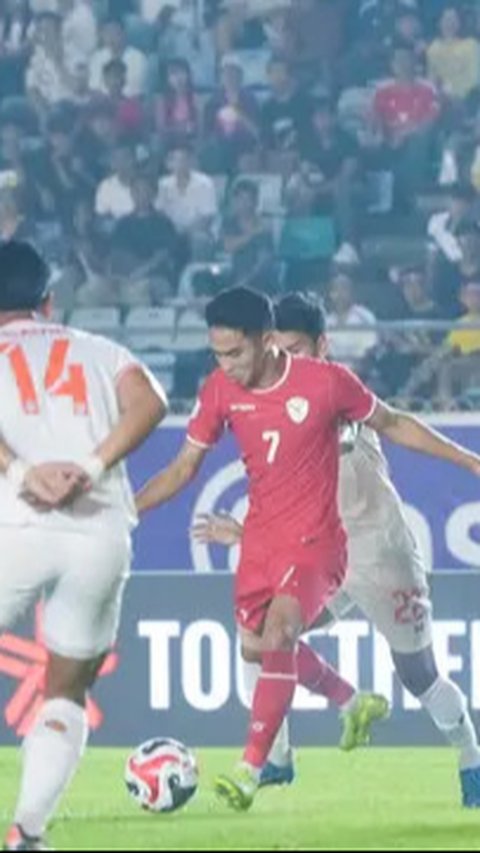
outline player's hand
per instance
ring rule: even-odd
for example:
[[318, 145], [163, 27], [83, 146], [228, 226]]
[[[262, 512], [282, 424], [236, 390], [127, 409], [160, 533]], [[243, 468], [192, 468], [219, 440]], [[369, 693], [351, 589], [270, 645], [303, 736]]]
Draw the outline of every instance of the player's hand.
[[241, 525], [232, 517], [226, 514], [215, 515], [201, 515], [196, 518], [190, 531], [193, 538], [202, 543], [217, 543], [229, 547], [238, 544], [241, 540], [243, 529]]
[[88, 475], [78, 466], [72, 463], [52, 462], [30, 467], [22, 488], [21, 497], [36, 509], [42, 511], [47, 511], [69, 505], [80, 495], [89, 490], [90, 486]]

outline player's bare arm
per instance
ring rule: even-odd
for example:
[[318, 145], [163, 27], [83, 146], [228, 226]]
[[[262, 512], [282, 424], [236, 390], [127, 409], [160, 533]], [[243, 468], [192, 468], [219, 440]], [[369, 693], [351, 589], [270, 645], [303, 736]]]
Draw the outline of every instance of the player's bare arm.
[[168, 408], [167, 399], [160, 387], [152, 383], [146, 373], [140, 368], [132, 368], [122, 376], [117, 386], [117, 394], [121, 415], [117, 424], [107, 437], [94, 451], [92, 467], [88, 463], [86, 469], [92, 483], [100, 476], [120, 462], [145, 440], [152, 431], [166, 416]]
[[179, 493], [193, 480], [200, 468], [208, 449], [194, 444], [187, 440], [174, 460], [166, 469], [153, 478], [141, 489], [136, 498], [136, 504], [138, 512], [144, 512], [165, 503]]
[[366, 424], [380, 434], [385, 436], [393, 442], [404, 446], [410, 449], [433, 456], [465, 468], [480, 477], [480, 457], [476, 454], [448, 439], [414, 416], [393, 408], [382, 402], [378, 402], [374, 412]]

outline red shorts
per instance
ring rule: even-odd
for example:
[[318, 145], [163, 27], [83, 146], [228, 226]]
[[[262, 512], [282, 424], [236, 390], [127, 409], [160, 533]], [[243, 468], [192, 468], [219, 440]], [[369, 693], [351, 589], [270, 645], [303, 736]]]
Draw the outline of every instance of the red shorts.
[[344, 541], [311, 540], [267, 548], [264, 543], [261, 547], [244, 541], [235, 586], [235, 614], [238, 625], [252, 632], [257, 632], [262, 626], [272, 599], [280, 595], [292, 596], [300, 603], [305, 628], [310, 628], [344, 582], [347, 564], [347, 551]]

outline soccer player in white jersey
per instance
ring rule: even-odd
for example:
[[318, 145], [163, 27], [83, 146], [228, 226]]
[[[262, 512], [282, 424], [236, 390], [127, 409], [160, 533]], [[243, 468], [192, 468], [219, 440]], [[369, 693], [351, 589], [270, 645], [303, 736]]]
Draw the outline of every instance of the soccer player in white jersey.
[[[331, 624], [357, 605], [388, 641], [397, 673], [403, 685], [419, 700], [439, 731], [458, 750], [463, 805], [473, 808], [480, 808], [480, 749], [465, 698], [454, 682], [439, 675], [432, 645], [432, 609], [426, 573], [414, 538], [406, 521], [401, 500], [390, 478], [388, 467], [377, 436], [372, 430], [362, 427], [357, 435], [347, 426], [343, 437], [340, 470], [340, 500], [341, 516], [348, 534], [349, 572], [344, 586], [332, 601], [318, 626]], [[327, 349], [324, 315], [318, 305], [300, 294], [285, 296], [276, 307], [277, 344], [293, 354], [325, 358]], [[263, 772], [262, 783], [266, 785], [290, 783], [295, 778], [289, 742], [288, 724], [285, 720]], [[192, 534], [203, 540], [232, 545], [241, 540], [242, 526], [229, 516], [211, 516], [197, 520]], [[259, 664], [244, 662], [245, 683], [252, 694], [260, 671]]]
[[44, 704], [23, 746], [23, 771], [14, 822], [5, 841], [5, 850], [45, 850], [43, 835], [61, 797], [77, 769], [88, 738], [86, 698], [105, 657], [116, 640], [123, 589], [129, 573], [131, 550], [130, 534], [137, 517], [123, 459], [144, 440], [165, 416], [167, 404], [162, 388], [127, 350], [108, 340], [48, 322], [50, 302], [47, 267], [32, 246], [13, 242], [0, 246], [0, 552], [0, 631], [10, 628], [29, 605], [43, 596], [45, 641], [49, 653]]

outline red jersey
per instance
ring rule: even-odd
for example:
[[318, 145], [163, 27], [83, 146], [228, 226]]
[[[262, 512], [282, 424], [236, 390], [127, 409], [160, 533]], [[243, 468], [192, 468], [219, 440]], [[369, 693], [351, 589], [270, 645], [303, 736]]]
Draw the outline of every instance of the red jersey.
[[440, 107], [436, 91], [432, 85], [427, 82], [417, 80], [409, 84], [393, 81], [380, 86], [376, 94], [374, 104], [374, 110], [384, 126], [390, 133], [394, 134], [406, 127], [420, 127], [427, 122], [434, 120], [439, 115]]
[[275, 385], [267, 389], [246, 389], [230, 379], [219, 368], [208, 377], [202, 389], [188, 428], [188, 440], [203, 447], [209, 447], [219, 440], [225, 428], [229, 428], [236, 437], [249, 480], [249, 510], [245, 525], [245, 535], [261, 535], [261, 541], [289, 543], [313, 536], [330, 540], [343, 531], [337, 507], [339, 451], [338, 427], [341, 422], [366, 420], [375, 408], [376, 398], [353, 373], [338, 364], [287, 355], [284, 376]]

